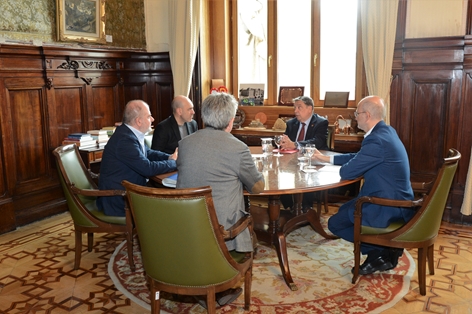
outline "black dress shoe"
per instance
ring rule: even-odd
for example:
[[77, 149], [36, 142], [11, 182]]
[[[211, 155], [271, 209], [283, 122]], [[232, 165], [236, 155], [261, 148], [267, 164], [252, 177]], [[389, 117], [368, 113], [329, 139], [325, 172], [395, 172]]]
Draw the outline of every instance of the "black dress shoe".
[[[216, 294], [216, 301], [217, 305], [222, 306], [223, 306], [232, 302], [238, 298], [241, 294], [243, 289], [239, 287], [234, 289], [232, 288], [222, 292]], [[206, 299], [202, 298], [196, 298], [197, 302], [203, 307], [207, 309]]]
[[240, 288], [230, 289], [229, 289], [220, 293], [216, 295], [217, 299], [217, 303], [221, 306], [231, 303], [235, 300], [240, 296], [242, 292], [242, 288], [238, 287]]
[[394, 267], [391, 261], [387, 258], [383, 256], [378, 256], [377, 258], [370, 261], [366, 260], [360, 267], [359, 269], [359, 273], [360, 275], [364, 275], [371, 274], [377, 271], [384, 271], [389, 270], [394, 268]]
[[394, 268], [395, 267], [396, 267], [398, 263], [399, 258], [402, 256], [404, 248], [392, 248], [390, 249], [389, 250], [390, 260]]

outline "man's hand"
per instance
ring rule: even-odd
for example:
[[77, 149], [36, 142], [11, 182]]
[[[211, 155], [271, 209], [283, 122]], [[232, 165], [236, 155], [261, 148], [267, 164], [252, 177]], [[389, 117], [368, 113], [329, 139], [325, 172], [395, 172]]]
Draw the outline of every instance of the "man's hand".
[[169, 156], [169, 160], [177, 160], [178, 156], [178, 149], [177, 147], [173, 154]]
[[292, 142], [288, 136], [284, 134], [281, 141], [280, 148], [283, 150], [290, 150], [295, 149], [297, 148], [294, 142]]
[[322, 162], [330, 163], [330, 156], [324, 155], [317, 149], [315, 149], [315, 151], [312, 157], [312, 159]]

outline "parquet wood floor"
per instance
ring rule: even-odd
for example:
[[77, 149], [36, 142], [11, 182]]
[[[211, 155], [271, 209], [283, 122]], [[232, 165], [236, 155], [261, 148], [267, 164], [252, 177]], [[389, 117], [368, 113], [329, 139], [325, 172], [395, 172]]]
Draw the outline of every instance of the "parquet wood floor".
[[[115, 288], [107, 273], [108, 261], [116, 246], [124, 240], [124, 235], [96, 234], [92, 253], [87, 252], [84, 246], [80, 270], [72, 270], [74, 257], [74, 243], [73, 226], [69, 213], [65, 213], [22, 227], [15, 231], [0, 236], [0, 313], [148, 313], [144, 309], [127, 298]], [[435, 276], [427, 276], [427, 296], [419, 295], [416, 273], [411, 282], [410, 291], [393, 307], [383, 312], [390, 314], [417, 313], [465, 313], [472, 314], [472, 226], [460, 227], [443, 224], [435, 247]], [[410, 251], [411, 255], [416, 259], [416, 251]]]

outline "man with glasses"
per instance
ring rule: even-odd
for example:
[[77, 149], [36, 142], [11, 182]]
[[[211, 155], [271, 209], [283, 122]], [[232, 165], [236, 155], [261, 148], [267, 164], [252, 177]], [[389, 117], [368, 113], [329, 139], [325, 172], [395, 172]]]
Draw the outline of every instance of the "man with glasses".
[[[385, 107], [384, 100], [377, 96], [369, 96], [362, 99], [359, 103], [355, 115], [359, 128], [366, 132], [360, 151], [356, 153], [327, 156], [317, 151], [312, 158], [324, 162], [329, 162], [336, 165], [341, 165], [340, 172], [341, 178], [349, 180], [363, 176], [364, 181], [358, 196], [342, 205], [337, 213], [328, 220], [328, 228], [334, 234], [348, 241], [353, 242], [354, 217], [355, 205], [358, 198], [364, 196], [371, 196], [401, 200], [413, 200], [413, 192], [410, 181], [410, 172], [408, 156], [404, 146], [394, 129], [383, 121], [385, 114]], [[370, 274], [379, 271], [384, 271], [395, 268], [404, 249], [399, 249], [365, 244], [361, 244], [361, 254], [367, 254], [367, 258], [360, 268], [359, 273], [363, 275]], [[415, 212], [408, 208], [389, 207], [372, 204], [363, 205], [362, 225], [380, 228], [385, 228], [392, 222], [402, 220], [406, 222], [412, 218]]]

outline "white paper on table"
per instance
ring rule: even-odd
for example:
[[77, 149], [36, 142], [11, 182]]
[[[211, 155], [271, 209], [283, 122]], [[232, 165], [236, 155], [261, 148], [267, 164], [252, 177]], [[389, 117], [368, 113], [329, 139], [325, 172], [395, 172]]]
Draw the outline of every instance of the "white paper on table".
[[320, 172], [332, 172], [339, 173], [340, 167], [342, 166], [338, 165], [326, 164], [328, 165], [326, 165], [318, 170]]
[[264, 154], [251, 154], [253, 158], [260, 158], [264, 157]]

